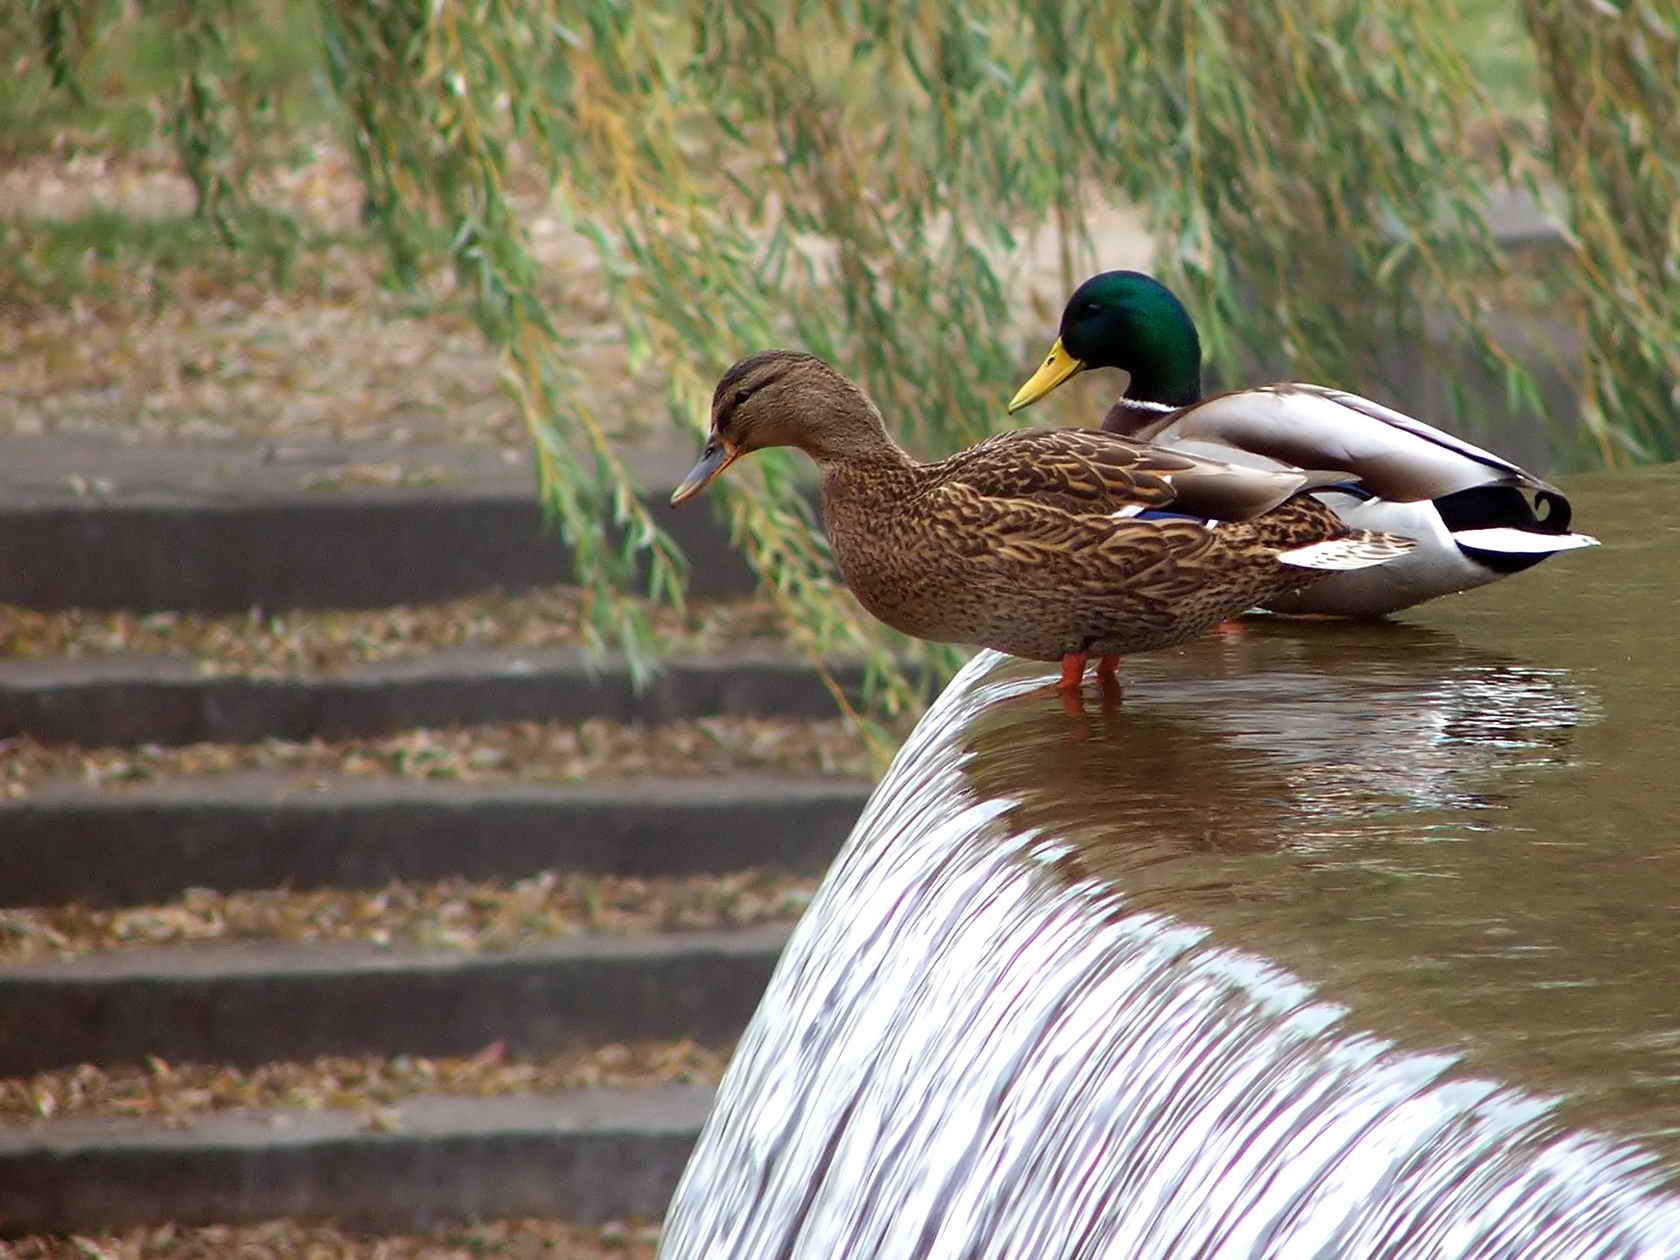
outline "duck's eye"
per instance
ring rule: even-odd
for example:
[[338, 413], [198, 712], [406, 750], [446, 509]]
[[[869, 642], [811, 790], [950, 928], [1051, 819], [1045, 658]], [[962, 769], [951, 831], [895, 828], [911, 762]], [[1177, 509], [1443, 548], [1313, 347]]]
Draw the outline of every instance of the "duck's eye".
[[743, 388], [736, 393], [733, 400], [733, 407], [738, 408], [744, 404], [750, 397], [752, 392], [750, 389]]
[[1094, 301], [1088, 301], [1081, 307], [1081, 313], [1087, 315], [1098, 313], [1101, 309], [1099, 304]]

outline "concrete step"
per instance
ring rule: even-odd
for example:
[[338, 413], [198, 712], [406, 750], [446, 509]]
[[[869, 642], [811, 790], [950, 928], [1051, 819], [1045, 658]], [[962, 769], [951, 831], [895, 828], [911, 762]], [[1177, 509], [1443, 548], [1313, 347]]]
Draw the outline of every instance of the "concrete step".
[[709, 1107], [713, 1090], [703, 1085], [665, 1085], [634, 1089], [593, 1089], [560, 1094], [478, 1098], [431, 1096], [408, 1099], [388, 1109], [396, 1123], [389, 1132], [348, 1111], [240, 1111], [208, 1115], [178, 1127], [128, 1118], [73, 1116], [0, 1131], [0, 1232], [78, 1234], [150, 1224], [246, 1223], [276, 1218], [333, 1219], [352, 1229], [389, 1232], [426, 1230], [449, 1221], [543, 1216], [590, 1224], [623, 1218], [660, 1219]]
[[767, 864], [801, 872], [819, 872], [838, 849], [866, 802], [870, 786], [863, 782], [744, 774], [725, 778], [600, 780], [564, 785], [470, 785], [407, 780], [335, 779], [259, 772], [167, 780], [114, 792], [74, 784], [48, 785], [20, 801], [0, 803], [0, 905], [135, 905], [167, 900], [188, 886], [227, 891], [264, 888], [377, 887], [394, 880], [518, 878], [549, 869], [634, 876], [717, 873]]
[[686, 1038], [718, 1045], [738, 1037], [764, 990], [789, 928], [785, 923], [737, 929], [638, 936], [592, 936], [540, 941], [507, 953], [479, 955], [403, 946], [234, 942], [102, 952], [70, 960], [0, 964], [0, 1075], [14, 1076], [81, 1063], [135, 1063], [155, 1055], [165, 1060], [245, 1064], [356, 1053], [465, 1055], [500, 1040], [516, 1055], [538, 1055], [584, 1044]]
[[[235, 613], [248, 608], [371, 607], [441, 601], [493, 588], [518, 591], [569, 580], [572, 568], [565, 542], [545, 524], [531, 471], [503, 464], [490, 451], [339, 445], [302, 450], [217, 446], [128, 446], [103, 435], [58, 435], [0, 438], [0, 601], [40, 609], [86, 608]], [[630, 461], [649, 510], [681, 546], [691, 565], [691, 592], [700, 596], [736, 596], [754, 588], [751, 573], [712, 513], [703, 504], [673, 512], [667, 498], [694, 451], [673, 448], [634, 453]], [[423, 487], [338, 486], [309, 489], [300, 473], [418, 460], [438, 470], [437, 484]]]
[[[9, 542], [0, 552], [0, 602], [40, 609], [86, 608], [225, 613], [260, 608], [363, 608], [442, 601], [496, 588], [514, 592], [572, 580], [570, 553], [558, 534], [546, 527], [536, 497], [426, 497], [392, 492], [259, 503], [178, 505], [100, 504], [66, 507], [0, 506], [0, 532]], [[714, 517], [700, 509], [673, 517], [668, 530], [690, 562], [692, 596], [735, 597], [755, 589], [750, 571]], [[647, 504], [658, 511], [662, 494], [654, 493]]]
[[[274, 678], [205, 675], [190, 658], [126, 656], [0, 660], [0, 738], [24, 733], [40, 740], [93, 746], [356, 737], [414, 728], [529, 720], [659, 722], [715, 715], [823, 719], [836, 717], [836, 703], [817, 671], [797, 661], [765, 653], [674, 659], [639, 693], [622, 661], [590, 662], [577, 650], [459, 650], [350, 668], [332, 674]], [[854, 693], [862, 684], [858, 666], [836, 666], [835, 681]]]

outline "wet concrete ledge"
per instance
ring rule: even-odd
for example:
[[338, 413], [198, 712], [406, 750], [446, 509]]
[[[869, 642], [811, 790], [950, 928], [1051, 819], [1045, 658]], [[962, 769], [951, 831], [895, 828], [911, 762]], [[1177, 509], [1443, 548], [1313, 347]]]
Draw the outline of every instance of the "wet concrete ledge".
[[[622, 661], [591, 662], [578, 650], [451, 650], [403, 661], [352, 667], [336, 674], [272, 678], [204, 675], [190, 658], [129, 656], [0, 660], [0, 738], [24, 733], [44, 742], [92, 746], [358, 737], [414, 728], [520, 721], [664, 722], [707, 716], [765, 716], [817, 720], [837, 717], [836, 703], [818, 672], [799, 661], [760, 653], [670, 659], [640, 692]], [[861, 688], [861, 668], [836, 666], [834, 679], [849, 692]]]
[[171, 898], [188, 886], [228, 891], [257, 888], [378, 887], [392, 880], [517, 878], [550, 869], [634, 876], [716, 873], [765, 865], [818, 873], [838, 850], [868, 799], [869, 783], [756, 774], [694, 779], [637, 778], [563, 785], [470, 785], [397, 780], [327, 779], [255, 773], [168, 780], [120, 792], [75, 786], [48, 787], [21, 801], [0, 804], [0, 905], [139, 904]]
[[713, 1090], [704, 1085], [669, 1085], [637, 1089], [596, 1089], [558, 1095], [479, 1098], [423, 1097], [397, 1103], [395, 1132], [373, 1131], [364, 1119], [349, 1112], [245, 1111], [204, 1116], [177, 1130], [126, 1118], [68, 1117], [32, 1127], [0, 1130], [0, 1231], [7, 1234], [83, 1232], [148, 1224], [250, 1223], [273, 1218], [334, 1219], [349, 1228], [382, 1232], [427, 1230], [451, 1221], [527, 1216], [557, 1217], [588, 1225], [626, 1218], [660, 1219], [709, 1108]]
[[730, 930], [637, 936], [592, 936], [545, 942], [503, 954], [471, 954], [350, 944], [222, 943], [94, 954], [72, 960], [0, 965], [0, 1075], [18, 1075], [85, 1062], [140, 1063], [148, 1057], [248, 1065], [332, 1054], [409, 1052], [424, 1055], [468, 1055], [499, 1039], [515, 1054], [540, 1054], [588, 1043], [688, 1038], [715, 1044], [738, 1038], [764, 991], [789, 929], [785, 923]]

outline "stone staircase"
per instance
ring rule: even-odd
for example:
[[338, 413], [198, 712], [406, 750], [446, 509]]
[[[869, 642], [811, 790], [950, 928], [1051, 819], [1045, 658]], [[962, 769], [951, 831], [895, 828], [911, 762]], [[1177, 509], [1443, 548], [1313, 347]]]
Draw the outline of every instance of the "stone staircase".
[[[641, 878], [696, 876], [774, 866], [816, 878], [850, 828], [869, 790], [860, 779], [757, 771], [692, 778], [618, 776], [563, 783], [455, 782], [266, 770], [162, 776], [118, 789], [61, 776], [0, 802], [0, 919], [33, 906], [129, 907], [171, 901], [194, 889], [380, 889], [392, 881], [521, 880], [549, 871]], [[491, 952], [361, 940], [214, 940], [0, 960], [0, 1076], [16, 1081], [76, 1065], [216, 1064], [239, 1069], [329, 1055], [525, 1057], [623, 1043], [685, 1039], [726, 1049], [754, 1009], [789, 926], [786, 916], [745, 926], [627, 934], [535, 935]], [[573, 1222], [659, 1218], [711, 1098], [708, 1084], [680, 1082], [473, 1097], [438, 1089], [378, 1108], [240, 1107], [138, 1116], [86, 1111], [0, 1117], [0, 1232], [77, 1234], [149, 1223], [239, 1223], [279, 1217], [322, 1218], [377, 1231], [426, 1229], [444, 1221], [539, 1215]], [[546, 535], [526, 477], [476, 468], [441, 490], [270, 491], [258, 456], [67, 448], [63, 440], [0, 438], [0, 602], [35, 609], [122, 607], [141, 612], [425, 603], [492, 586], [515, 591], [564, 577], [564, 549]], [[658, 723], [719, 715], [832, 719], [834, 702], [813, 670], [767, 651], [678, 660], [641, 693], [621, 666], [593, 666], [572, 650], [452, 649], [393, 662], [277, 677], [205, 672], [193, 659], [110, 654], [0, 660], [0, 759], [24, 740], [89, 748], [359, 737], [479, 723], [608, 720]], [[697, 596], [732, 596], [745, 590], [746, 573], [704, 511], [674, 517], [695, 565]]]

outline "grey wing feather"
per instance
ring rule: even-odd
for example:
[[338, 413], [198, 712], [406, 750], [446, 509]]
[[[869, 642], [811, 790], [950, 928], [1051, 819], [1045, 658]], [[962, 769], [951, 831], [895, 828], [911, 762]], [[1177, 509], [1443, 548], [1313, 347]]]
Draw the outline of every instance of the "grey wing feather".
[[1286, 465], [1308, 468], [1347, 468], [1371, 494], [1397, 503], [1428, 499], [1479, 485], [1508, 484], [1533, 489], [1551, 488], [1517, 465], [1414, 418], [1354, 394], [1310, 385], [1288, 384], [1222, 394], [1190, 406], [1139, 434], [1174, 448], [1181, 440], [1205, 451], [1222, 445]]

